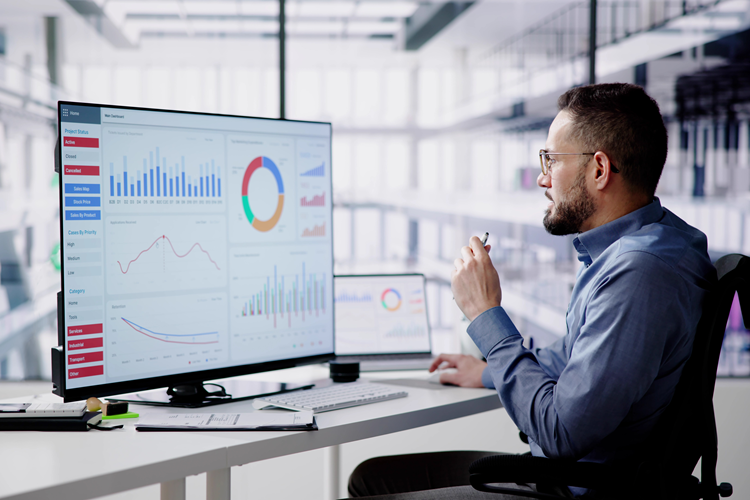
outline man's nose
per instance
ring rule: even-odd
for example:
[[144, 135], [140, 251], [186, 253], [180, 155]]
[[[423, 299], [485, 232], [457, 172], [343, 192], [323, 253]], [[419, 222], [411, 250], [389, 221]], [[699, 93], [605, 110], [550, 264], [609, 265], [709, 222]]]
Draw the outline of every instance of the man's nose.
[[545, 175], [542, 173], [540, 173], [537, 179], [537, 185], [542, 188], [547, 188], [551, 187], [550, 179], [550, 175], [549, 174]]

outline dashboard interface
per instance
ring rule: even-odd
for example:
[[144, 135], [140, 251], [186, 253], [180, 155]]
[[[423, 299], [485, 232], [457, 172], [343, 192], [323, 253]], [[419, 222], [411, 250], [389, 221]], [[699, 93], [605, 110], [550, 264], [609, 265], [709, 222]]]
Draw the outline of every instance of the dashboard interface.
[[333, 289], [331, 175], [331, 126], [326, 124], [60, 103], [61, 206], [66, 387], [77, 388], [169, 375], [333, 353]]

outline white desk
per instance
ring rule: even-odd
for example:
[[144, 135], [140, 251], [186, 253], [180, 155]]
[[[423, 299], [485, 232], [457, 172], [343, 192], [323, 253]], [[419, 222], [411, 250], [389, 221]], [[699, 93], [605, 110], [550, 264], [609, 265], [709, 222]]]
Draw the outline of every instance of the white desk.
[[[415, 428], [496, 409], [501, 406], [495, 391], [481, 389], [441, 388], [437, 385], [435, 390], [409, 387], [407, 398], [319, 414], [317, 418], [319, 430], [308, 432], [223, 432], [141, 433], [134, 431], [134, 421], [117, 421], [126, 424], [125, 429], [107, 432], [93, 431], [82, 433], [0, 432], [0, 499], [27, 500], [83, 500], [160, 483], [162, 500], [185, 500], [185, 477], [207, 472], [207, 499], [212, 500], [228, 500], [230, 489], [230, 467], [321, 448], [329, 448], [329, 466], [332, 496], [338, 496], [338, 444]], [[135, 410], [141, 414], [161, 412], [253, 412], [251, 402], [239, 402], [215, 407], [190, 410], [137, 406]], [[293, 382], [325, 377], [327, 370], [321, 367], [304, 367], [255, 377]], [[365, 374], [364, 379], [394, 378], [394, 374]], [[424, 377], [423, 372], [400, 372], [399, 377]], [[53, 395], [44, 397], [53, 401]]]

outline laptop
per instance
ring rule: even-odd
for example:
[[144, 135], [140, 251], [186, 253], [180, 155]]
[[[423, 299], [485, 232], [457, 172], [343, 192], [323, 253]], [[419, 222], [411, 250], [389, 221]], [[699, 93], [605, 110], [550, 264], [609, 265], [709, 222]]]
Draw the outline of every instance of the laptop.
[[359, 361], [361, 371], [371, 371], [427, 369], [433, 360], [425, 290], [425, 277], [421, 274], [390, 274], [386, 275], [338, 275], [334, 277], [335, 352], [337, 361]]

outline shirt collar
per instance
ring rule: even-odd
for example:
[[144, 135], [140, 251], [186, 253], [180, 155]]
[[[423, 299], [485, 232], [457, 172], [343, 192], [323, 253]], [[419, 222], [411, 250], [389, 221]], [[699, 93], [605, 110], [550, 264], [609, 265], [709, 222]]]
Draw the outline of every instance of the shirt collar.
[[651, 203], [641, 208], [603, 225], [580, 234], [572, 241], [578, 253], [578, 260], [588, 266], [595, 260], [612, 244], [624, 236], [634, 232], [646, 225], [655, 223], [662, 218], [664, 211], [658, 198], [654, 197]]

